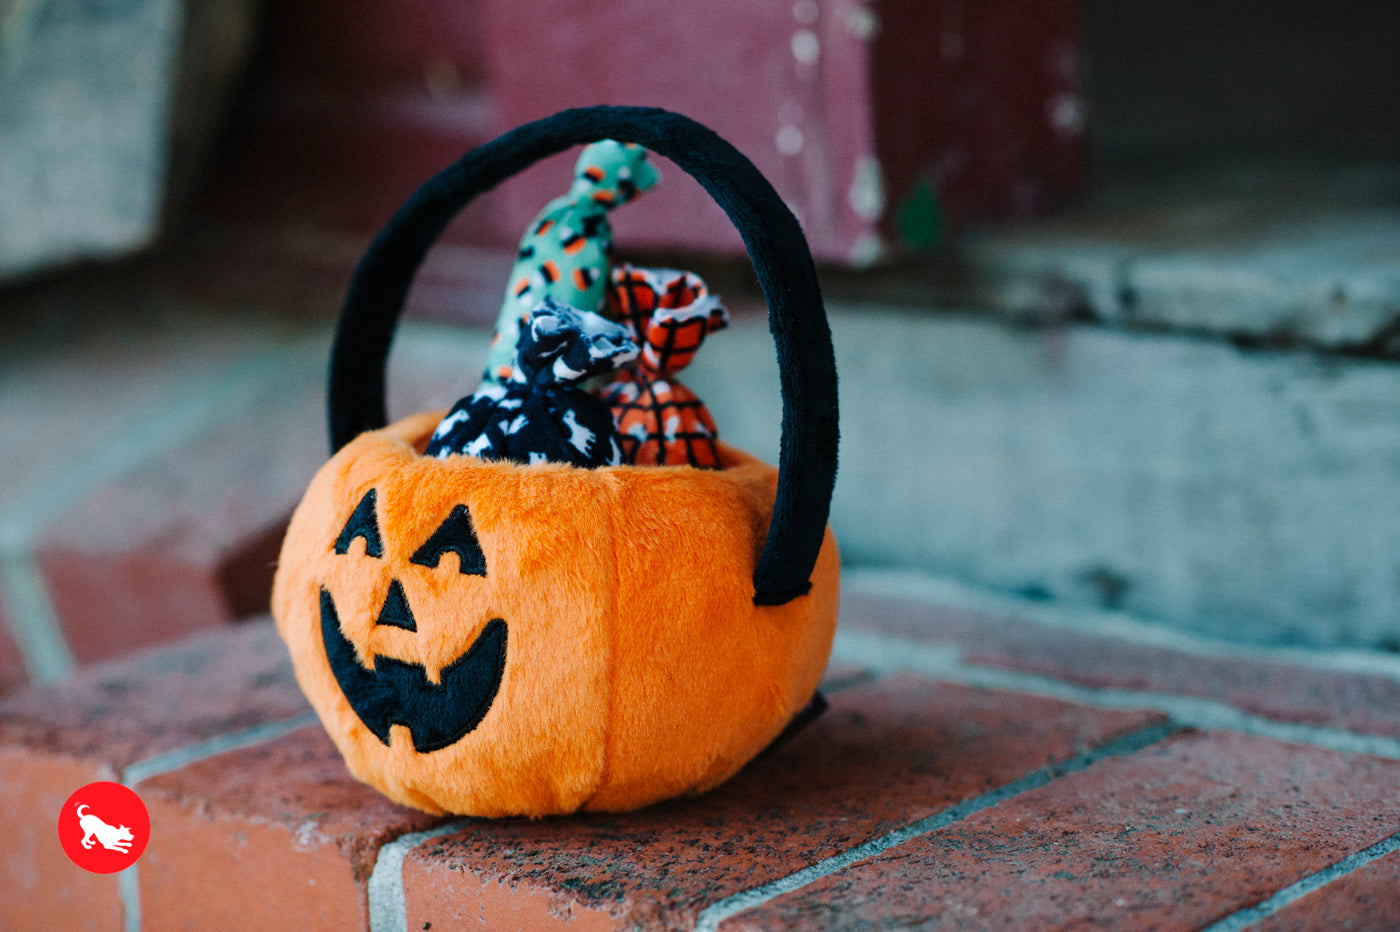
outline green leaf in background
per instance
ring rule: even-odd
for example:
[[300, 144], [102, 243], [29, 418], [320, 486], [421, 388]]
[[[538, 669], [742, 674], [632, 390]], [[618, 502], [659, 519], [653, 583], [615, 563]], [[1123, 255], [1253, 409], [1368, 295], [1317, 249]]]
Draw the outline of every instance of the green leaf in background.
[[898, 234], [904, 244], [916, 250], [925, 251], [933, 249], [941, 241], [943, 233], [943, 214], [935, 188], [928, 178], [920, 178], [897, 208], [895, 220]]

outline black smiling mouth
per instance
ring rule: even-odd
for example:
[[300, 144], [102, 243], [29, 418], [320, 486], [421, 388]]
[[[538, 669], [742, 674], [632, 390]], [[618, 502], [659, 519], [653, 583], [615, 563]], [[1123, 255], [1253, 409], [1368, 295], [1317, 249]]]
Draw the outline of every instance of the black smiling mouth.
[[373, 671], [361, 666], [354, 646], [343, 633], [333, 599], [324, 587], [320, 594], [321, 630], [327, 658], [342, 692], [361, 721], [384, 744], [389, 746], [391, 725], [398, 724], [409, 728], [416, 752], [424, 753], [448, 747], [476, 728], [488, 712], [501, 685], [505, 664], [507, 625], [501, 618], [491, 619], [465, 654], [441, 670], [439, 685], [429, 682], [424, 666], [376, 654]]

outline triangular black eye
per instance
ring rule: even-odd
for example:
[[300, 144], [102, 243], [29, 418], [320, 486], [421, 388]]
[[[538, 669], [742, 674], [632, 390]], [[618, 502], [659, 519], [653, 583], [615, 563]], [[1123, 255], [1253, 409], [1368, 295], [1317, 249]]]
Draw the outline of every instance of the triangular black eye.
[[362, 537], [365, 541], [365, 555], [378, 558], [382, 556], [382, 542], [377, 524], [376, 511], [376, 490], [371, 488], [361, 500], [349, 518], [334, 545], [334, 549], [337, 554], [346, 554], [352, 541], [357, 537]]
[[394, 579], [391, 583], [385, 602], [376, 621], [377, 625], [400, 627], [409, 631], [416, 631], [416, 623], [408, 603], [401, 584], [398, 580]]
[[459, 556], [460, 573], [486, 576], [485, 558], [474, 530], [468, 510], [465, 505], [457, 505], [434, 533], [412, 556], [410, 563], [435, 568], [444, 552], [453, 551]]

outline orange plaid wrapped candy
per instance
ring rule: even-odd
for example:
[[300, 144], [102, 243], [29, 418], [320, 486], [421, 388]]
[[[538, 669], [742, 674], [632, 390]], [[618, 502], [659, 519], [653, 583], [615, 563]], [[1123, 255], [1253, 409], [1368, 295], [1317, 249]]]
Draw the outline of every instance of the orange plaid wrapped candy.
[[718, 468], [717, 429], [711, 415], [695, 393], [675, 379], [675, 373], [688, 365], [706, 336], [728, 325], [728, 313], [699, 277], [690, 272], [635, 267], [624, 263], [612, 267], [605, 297], [606, 315], [630, 328], [641, 352], [634, 363], [616, 373], [612, 381], [599, 391], [599, 396], [612, 410], [624, 463], [643, 465], [689, 465], [702, 468]]

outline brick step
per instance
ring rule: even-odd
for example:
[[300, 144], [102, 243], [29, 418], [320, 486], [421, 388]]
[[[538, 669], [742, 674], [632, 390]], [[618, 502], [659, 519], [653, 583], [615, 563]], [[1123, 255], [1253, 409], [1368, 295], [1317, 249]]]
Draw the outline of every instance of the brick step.
[[[0, 695], [28, 680], [49, 681], [78, 666], [267, 612], [272, 572], [289, 515], [327, 453], [323, 392], [331, 329], [324, 319], [277, 318], [246, 308], [218, 311], [130, 286], [103, 293], [100, 278], [91, 291], [67, 282], [23, 295], [23, 306], [34, 314], [7, 322], [5, 352], [15, 363], [0, 368], [0, 433], [28, 441], [6, 446], [0, 460], [8, 477], [0, 499]], [[449, 405], [472, 387], [486, 344], [482, 333], [456, 334], [444, 342], [431, 327], [402, 338], [390, 375], [397, 413]]]
[[[1400, 746], [1391, 724], [1400, 663], [1385, 655], [1320, 651], [1242, 653], [1240, 647], [1111, 618], [1086, 619], [1109, 630], [1098, 638], [1030, 602], [997, 601], [923, 579], [850, 572], [836, 657], [824, 683], [832, 707], [816, 724], [712, 793], [631, 814], [532, 820], [445, 820], [397, 807], [351, 778], [296, 689], [282, 644], [267, 619], [197, 634], [171, 646], [88, 668], [59, 683], [30, 688], [0, 703], [0, 788], [11, 842], [0, 859], [3, 928], [430, 928], [744, 929], [908, 927], [1033, 928], [1388, 928], [1400, 887]], [[73, 790], [94, 779], [119, 779], [136, 788], [152, 812], [152, 841], [136, 867], [115, 876], [88, 875], [65, 860], [54, 831], [58, 809]], [[1029, 673], [1022, 653], [1060, 640], [1065, 648]], [[1305, 702], [1278, 701], [1279, 684], [1302, 680]]]

